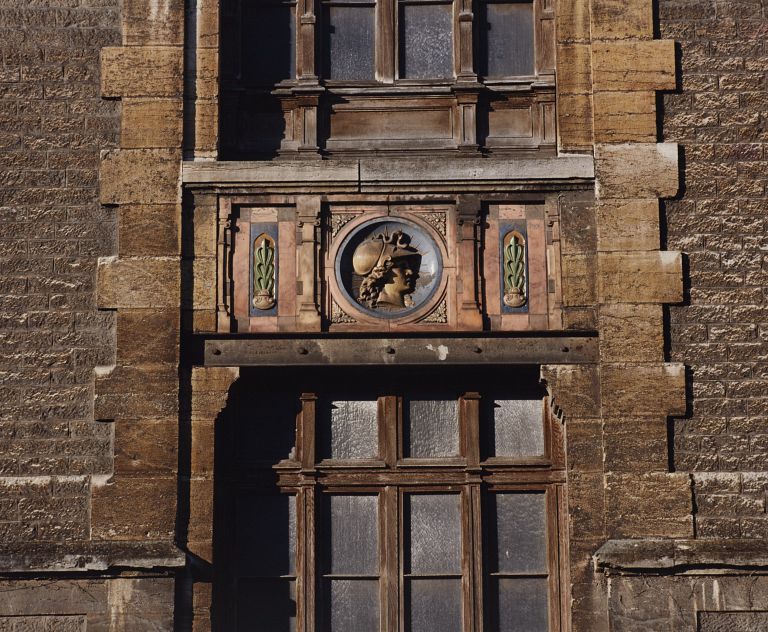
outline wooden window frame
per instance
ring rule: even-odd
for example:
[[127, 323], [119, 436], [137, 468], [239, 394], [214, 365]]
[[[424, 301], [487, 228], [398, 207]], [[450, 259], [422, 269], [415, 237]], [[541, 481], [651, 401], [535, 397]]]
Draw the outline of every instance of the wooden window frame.
[[[484, 592], [489, 577], [484, 569], [487, 552], [484, 547], [485, 496], [496, 493], [535, 491], [545, 493], [547, 510], [546, 526], [549, 632], [559, 632], [564, 629], [564, 582], [559, 569], [565, 552], [564, 465], [562, 451], [553, 445], [562, 435], [545, 430], [545, 457], [535, 461], [507, 459], [503, 462], [483, 462], [480, 458], [480, 392], [465, 392], [458, 399], [460, 457], [456, 459], [403, 459], [403, 395], [378, 396], [379, 459], [374, 462], [322, 459], [318, 454], [319, 393], [307, 392], [300, 395], [301, 408], [297, 416], [297, 438], [295, 459], [283, 460], [269, 468], [260, 467], [245, 485], [249, 492], [293, 494], [296, 502], [296, 570], [297, 632], [319, 632], [322, 624], [322, 570], [320, 560], [321, 503], [324, 494], [374, 494], [378, 496], [379, 605], [381, 632], [405, 632], [406, 582], [403, 565], [405, 548], [403, 503], [406, 493], [454, 493], [460, 495], [462, 632], [479, 632], [484, 629]], [[544, 405], [546, 428], [560, 423]]]

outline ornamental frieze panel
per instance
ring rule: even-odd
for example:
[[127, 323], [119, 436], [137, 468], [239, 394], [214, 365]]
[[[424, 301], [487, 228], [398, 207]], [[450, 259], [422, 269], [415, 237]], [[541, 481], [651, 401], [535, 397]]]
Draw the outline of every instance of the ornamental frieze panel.
[[227, 333], [338, 332], [542, 331], [560, 329], [559, 222], [556, 199], [486, 201], [472, 195], [440, 200], [353, 200], [314, 196], [244, 196], [219, 203], [218, 284], [219, 298], [218, 331]]

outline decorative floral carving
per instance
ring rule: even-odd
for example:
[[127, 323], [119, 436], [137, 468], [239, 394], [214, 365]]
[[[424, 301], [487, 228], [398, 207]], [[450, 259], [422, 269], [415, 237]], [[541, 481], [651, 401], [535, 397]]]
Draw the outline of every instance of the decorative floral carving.
[[356, 217], [356, 214], [352, 213], [333, 213], [331, 216], [331, 228], [332, 238], [335, 238], [339, 231], [350, 221]]
[[427, 323], [444, 324], [448, 322], [447, 305], [446, 300], [442, 300], [434, 310], [424, 318], [422, 322]]
[[341, 309], [341, 308], [336, 302], [332, 300], [331, 311], [331, 322], [335, 324], [352, 324], [358, 322]]
[[253, 241], [253, 294], [252, 303], [254, 307], [260, 310], [269, 310], [276, 304], [274, 293], [275, 281], [275, 241], [264, 232]]
[[525, 248], [525, 241], [522, 235], [515, 230], [506, 235], [504, 240], [503, 259], [504, 291], [503, 301], [506, 306], [514, 308], [523, 306], [527, 302], [526, 291]]
[[430, 224], [438, 233], [444, 237], [447, 235], [447, 220], [445, 212], [426, 212], [424, 213], [417, 213], [416, 215]]

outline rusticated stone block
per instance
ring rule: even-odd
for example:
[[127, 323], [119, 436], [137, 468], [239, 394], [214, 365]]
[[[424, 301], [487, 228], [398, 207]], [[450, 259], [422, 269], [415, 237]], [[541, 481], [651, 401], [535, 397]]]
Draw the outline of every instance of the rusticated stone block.
[[669, 468], [669, 455], [667, 441], [667, 420], [663, 417], [650, 417], [639, 419], [635, 418], [621, 419], [605, 419], [603, 426], [604, 462], [605, 472], [667, 472]]
[[566, 366], [562, 365], [544, 365], [541, 369], [541, 377], [546, 383], [549, 391], [552, 395], [555, 404], [565, 415], [566, 420], [576, 417], [591, 418], [599, 417], [600, 405], [599, 400], [598, 371], [597, 367], [585, 365]]
[[563, 303], [564, 307], [579, 306], [589, 306], [595, 303], [597, 299], [596, 286], [597, 259], [594, 255], [578, 254], [576, 255], [563, 255], [561, 259], [562, 267]]
[[632, 199], [628, 200], [614, 199], [603, 200], [598, 203], [596, 211], [597, 217], [597, 247], [599, 251], [629, 251], [658, 250], [660, 243], [660, 234], [659, 225], [660, 221], [659, 206], [659, 200], [654, 199]]
[[209, 257], [196, 257], [192, 265], [192, 292], [185, 302], [184, 307], [189, 309], [202, 310], [215, 310], [217, 302], [216, 299], [216, 284], [217, 262], [215, 258]]
[[558, 81], [557, 86], [559, 94], [589, 94], [592, 90], [592, 50], [588, 44], [563, 44], [558, 47]]
[[116, 475], [137, 475], [142, 476], [175, 474], [178, 468], [177, 450], [178, 446], [178, 421], [173, 419], [155, 421], [151, 420], [143, 420], [121, 419], [114, 424], [115, 440], [115, 457], [114, 470]]
[[129, 258], [127, 259], [112, 259], [100, 261], [97, 278], [98, 292], [98, 305], [103, 308], [156, 308], [177, 307], [179, 303], [180, 266], [178, 258]]
[[92, 538], [99, 540], [160, 540], [173, 538], [175, 527], [177, 486], [175, 477], [164, 477], [156, 476], [148, 478], [117, 476], [104, 487], [94, 487], [92, 493]]
[[563, 197], [560, 206], [560, 237], [561, 251], [564, 255], [581, 254], [594, 254], [596, 247], [596, 231], [595, 200], [591, 195], [587, 197]]
[[60, 580], [55, 583], [55, 589], [52, 589], [51, 582], [44, 582], [15, 578], [14, 580], [0, 582], [0, 587], [3, 597], [0, 601], [0, 617], [11, 616], [38, 615], [42, 612], [50, 614], [65, 615], [87, 614], [105, 612], [107, 608], [107, 591], [105, 582], [97, 580]]
[[591, 14], [592, 36], [595, 40], [604, 39], [621, 39], [628, 38], [649, 39], [653, 38], [653, 4], [647, 0], [591, 0]]
[[162, 205], [123, 205], [119, 207], [119, 257], [158, 256], [179, 256], [181, 248], [180, 210], [176, 204], [164, 204]]
[[698, 632], [732, 632], [736, 630], [740, 632], [763, 632], [768, 629], [768, 612], [701, 612], [699, 615], [699, 627]]
[[605, 513], [604, 483], [602, 473], [582, 473], [572, 472], [569, 477], [568, 510], [570, 521], [569, 533], [572, 539], [588, 539], [598, 537], [605, 533], [604, 517]]
[[218, 115], [219, 105], [217, 100], [206, 100], [198, 99], [195, 104], [195, 155], [199, 157], [216, 158], [218, 143]]
[[636, 303], [674, 303], [681, 302], [683, 298], [682, 257], [679, 252], [663, 251], [661, 252], [647, 252], [599, 253], [598, 258], [599, 265], [598, 288], [598, 295], [601, 303], [623, 302]]
[[606, 474], [605, 481], [606, 526], [610, 537], [691, 537], [693, 533], [691, 478], [685, 473], [634, 473], [625, 474], [611, 473]]
[[568, 420], [566, 432], [568, 468], [579, 472], [596, 472], [602, 474], [603, 470], [602, 427], [602, 419], [590, 419], [574, 418]]
[[198, 9], [197, 16], [197, 35], [198, 39], [197, 44], [199, 48], [218, 48], [219, 44], [220, 25], [219, 22], [219, 10], [220, 4], [218, 0], [198, 0], [197, 5]]
[[123, 22], [123, 42], [128, 45], [176, 45], [180, 46], [184, 44], [184, 0], [123, 0], [122, 8]]
[[122, 149], [143, 148], [171, 148], [178, 147], [181, 143], [183, 120], [182, 99], [144, 99], [124, 98], [122, 105], [122, 114], [120, 143]]
[[214, 367], [210, 368], [194, 368], [192, 373], [191, 416], [193, 421], [210, 421], [216, 419], [226, 405], [230, 387], [239, 375], [239, 370], [234, 367]]
[[602, 198], [663, 198], [676, 196], [679, 186], [678, 161], [678, 146], [674, 143], [640, 143], [636, 144], [599, 144], [595, 146], [597, 186], [598, 196]]
[[214, 468], [215, 440], [215, 424], [213, 419], [207, 421], [199, 419], [195, 419], [191, 425], [191, 467], [190, 465], [191, 476], [198, 477], [209, 478], [213, 476]]
[[673, 40], [636, 40], [626, 41], [597, 42], [592, 45], [593, 66], [593, 78], [595, 91], [637, 91], [674, 90], [676, 85], [675, 49]]
[[[212, 480], [202, 479], [192, 479], [190, 483], [190, 510], [188, 536], [190, 544], [190, 550], [197, 555], [208, 561], [212, 561], [210, 554], [213, 532], [214, 484]], [[192, 542], [197, 543], [195, 550], [191, 548]]]
[[178, 203], [180, 199], [180, 190], [179, 185], [181, 162], [181, 153], [177, 150], [151, 149], [133, 149], [103, 152], [100, 173], [100, 195], [102, 204], [151, 204]]
[[588, 41], [590, 38], [590, 11], [589, 3], [582, 0], [560, 0], [557, 7], [558, 18], [557, 21], [557, 40], [561, 43], [575, 43]]
[[558, 105], [557, 110], [559, 143], [564, 149], [575, 150], [581, 150], [592, 149], [593, 141], [593, 127], [592, 94], [558, 94]]
[[655, 142], [657, 136], [656, 115], [656, 95], [653, 91], [641, 92], [596, 92], [593, 97], [594, 109], [594, 132], [595, 142], [602, 143], [625, 143], [629, 142], [648, 143]]
[[173, 307], [165, 309], [120, 309], [117, 313], [117, 362], [124, 365], [177, 363], [179, 358], [179, 316], [178, 309]]
[[195, 96], [201, 99], [216, 99], [218, 96], [219, 82], [219, 53], [217, 48], [203, 48], [197, 50], [196, 63], [196, 73]]
[[664, 327], [662, 306], [654, 304], [640, 304], [616, 303], [601, 305], [599, 311], [599, 320], [600, 356], [602, 361], [611, 363], [622, 362], [661, 362], [664, 358]]
[[602, 387], [601, 392], [603, 415], [609, 417], [633, 417], [667, 415], [682, 415], [686, 412], [685, 389], [685, 369], [683, 364], [666, 363], [653, 365], [609, 364], [602, 365], [601, 372]]
[[183, 93], [183, 48], [179, 46], [129, 46], [127, 47], [104, 47], [101, 53], [101, 89], [103, 97], [181, 97]]

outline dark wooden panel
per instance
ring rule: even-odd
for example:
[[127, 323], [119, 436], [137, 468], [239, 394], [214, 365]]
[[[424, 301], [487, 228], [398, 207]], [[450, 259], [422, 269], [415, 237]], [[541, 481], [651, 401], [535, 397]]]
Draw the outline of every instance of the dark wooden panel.
[[204, 341], [204, 364], [208, 366], [281, 366], [292, 365], [311, 366], [340, 365], [499, 364], [561, 364], [592, 363], [597, 361], [598, 344], [595, 337], [561, 337], [469, 338], [400, 338], [374, 339], [309, 337], [288, 339], [271, 337], [240, 339], [209, 339]]

